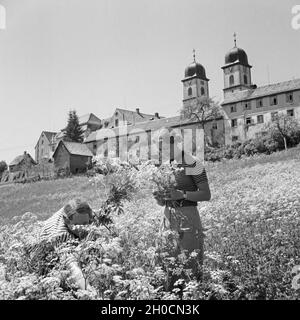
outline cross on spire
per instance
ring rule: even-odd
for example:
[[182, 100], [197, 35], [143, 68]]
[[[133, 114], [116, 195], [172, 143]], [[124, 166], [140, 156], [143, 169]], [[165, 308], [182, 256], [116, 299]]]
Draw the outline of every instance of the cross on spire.
[[195, 57], [195, 49], [193, 49], [193, 56], [194, 62], [196, 62]]
[[237, 36], [237, 35], [235, 31], [233, 35], [234, 39], [234, 44], [236, 48], [236, 44], [237, 38], [236, 40]]

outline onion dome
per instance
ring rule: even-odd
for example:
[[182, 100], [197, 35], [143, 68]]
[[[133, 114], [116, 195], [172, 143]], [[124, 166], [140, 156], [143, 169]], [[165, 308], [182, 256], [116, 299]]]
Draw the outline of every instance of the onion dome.
[[196, 76], [204, 80], [207, 80], [206, 75], [205, 68], [199, 63], [195, 61], [190, 64], [190, 65], [186, 67], [185, 72], [185, 77], [191, 77]]
[[234, 47], [226, 54], [225, 59], [225, 64], [229, 64], [237, 62], [245, 66], [249, 66], [248, 59], [246, 52], [242, 49], [237, 47]]
[[237, 47], [236, 42], [237, 42], [236, 37], [237, 36], [236, 33], [233, 34], [234, 38], [234, 46], [225, 56], [225, 64], [238, 63], [239, 63], [245, 66], [250, 66], [248, 62], [248, 58], [246, 52], [242, 49]]
[[189, 65], [185, 68], [185, 78], [193, 77], [197, 77], [203, 80], [209, 81], [207, 80], [205, 68], [200, 63], [196, 62], [195, 55], [195, 48], [193, 51], [193, 55], [194, 61]]

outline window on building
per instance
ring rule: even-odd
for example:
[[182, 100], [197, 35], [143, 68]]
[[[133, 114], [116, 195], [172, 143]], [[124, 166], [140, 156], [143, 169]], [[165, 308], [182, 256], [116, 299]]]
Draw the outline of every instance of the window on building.
[[192, 88], [190, 86], [188, 89], [188, 96], [192, 96]]
[[44, 144], [44, 140], [42, 140], [41, 142], [42, 146]]
[[107, 157], [108, 155], [108, 138], [104, 138], [104, 149], [105, 147], [104, 152], [104, 157]]
[[232, 136], [232, 142], [234, 142], [238, 141], [238, 136]]
[[293, 117], [294, 117], [294, 109], [289, 109], [291, 110], [287, 110], [287, 115]]
[[119, 136], [117, 136], [116, 139], [116, 157], [120, 157], [120, 147]]
[[237, 127], [237, 119], [232, 119], [231, 122], [231, 127]]
[[278, 101], [277, 96], [273, 96], [271, 97], [270, 98], [270, 105], [277, 105], [278, 103]]
[[252, 121], [252, 118], [251, 117], [247, 117], [246, 119], [246, 123], [247, 125], [251, 125]]
[[237, 111], [237, 109], [236, 105], [232, 105], [230, 108], [230, 112], [233, 113]]
[[205, 90], [202, 86], [201, 89], [201, 95], [205, 95]]
[[115, 127], [118, 127], [119, 121], [119, 119], [115, 119]]
[[293, 99], [294, 101], [293, 97], [293, 93], [289, 92], [291, 93], [287, 93], [286, 96], [286, 102], [289, 103], [293, 103]]
[[256, 105], [258, 109], [259, 108], [263, 107], [263, 99], [259, 99], [256, 101]]
[[233, 86], [234, 84], [234, 77], [235, 76], [231, 75], [230, 74], [229, 81], [230, 86]]
[[244, 104], [244, 110], [251, 110], [251, 102], [249, 101], [245, 103]]
[[212, 125], [212, 129], [217, 130], [218, 128], [217, 123], [213, 123]]
[[257, 118], [257, 123], [264, 123], [264, 116], [262, 115], [258, 115]]
[[278, 112], [272, 112], [271, 115], [271, 120], [274, 121], [278, 118]]
[[248, 79], [247, 75], [244, 75], [244, 84], [248, 84]]
[[96, 150], [97, 148], [97, 144], [95, 142], [93, 145], [93, 149]]

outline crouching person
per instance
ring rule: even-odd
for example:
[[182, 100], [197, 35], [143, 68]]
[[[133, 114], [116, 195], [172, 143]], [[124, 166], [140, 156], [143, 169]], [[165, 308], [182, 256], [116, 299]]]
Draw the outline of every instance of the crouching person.
[[[90, 224], [93, 220], [93, 212], [88, 203], [79, 199], [72, 200], [62, 208], [51, 216], [48, 220], [45, 221], [37, 243], [28, 246], [27, 251], [30, 255], [32, 257], [36, 256], [38, 258], [37, 252], [41, 250], [46, 246], [50, 246], [55, 249], [62, 244], [70, 240], [80, 239], [84, 238], [85, 234], [80, 230], [80, 226]], [[65, 253], [59, 256], [61, 261], [65, 263], [70, 271], [72, 279], [74, 280], [79, 289], [85, 290], [89, 288], [89, 286], [85, 280], [81, 269], [74, 255]]]

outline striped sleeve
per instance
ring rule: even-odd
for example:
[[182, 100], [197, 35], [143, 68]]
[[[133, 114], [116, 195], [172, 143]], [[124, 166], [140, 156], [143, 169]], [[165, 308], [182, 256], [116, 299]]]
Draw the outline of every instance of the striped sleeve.
[[69, 240], [71, 240], [75, 238], [69, 231], [64, 221], [63, 215], [63, 211], [61, 210], [57, 212], [44, 223], [44, 227], [41, 232], [40, 237], [40, 241], [42, 241], [46, 240], [47, 242], [51, 242], [51, 244], [55, 247], [56, 247], [65, 242]]
[[197, 175], [193, 175], [192, 178], [197, 186], [198, 186], [204, 183], [208, 183], [208, 180], [205, 168], [204, 167], [201, 173]]

